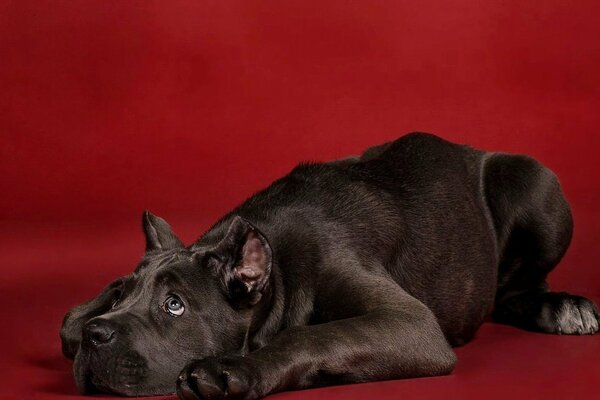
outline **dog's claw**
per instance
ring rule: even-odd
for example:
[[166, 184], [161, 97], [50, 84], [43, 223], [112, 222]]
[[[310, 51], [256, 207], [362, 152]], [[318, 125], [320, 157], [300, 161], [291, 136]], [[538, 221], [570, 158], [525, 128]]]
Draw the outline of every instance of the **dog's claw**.
[[177, 394], [181, 400], [188, 400], [234, 398], [242, 398], [253, 399], [257, 397], [257, 394], [250, 390], [251, 386], [250, 381], [252, 374], [251, 369], [243, 362], [248, 361], [241, 357], [226, 357], [222, 358], [214, 357], [211, 357], [193, 362], [183, 370], [177, 381]]
[[179, 399], [186, 400], [198, 400], [198, 398], [194, 392], [189, 385], [188, 378], [186, 373], [182, 373], [178, 378], [176, 387], [177, 389], [177, 394]]

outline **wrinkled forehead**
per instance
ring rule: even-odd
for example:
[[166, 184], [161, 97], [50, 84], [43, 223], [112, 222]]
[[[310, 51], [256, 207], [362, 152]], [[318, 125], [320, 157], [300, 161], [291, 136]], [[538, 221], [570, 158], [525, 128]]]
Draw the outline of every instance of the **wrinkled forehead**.
[[183, 276], [187, 271], [191, 272], [195, 264], [195, 260], [192, 253], [184, 249], [182, 250], [166, 251], [154, 253], [146, 254], [133, 273], [123, 278], [122, 284], [124, 292], [128, 294], [135, 294], [144, 291], [149, 291], [158, 285], [180, 286], [184, 285], [186, 280]]
[[147, 253], [138, 265], [133, 274], [134, 276], [142, 278], [152, 274], [170, 265], [184, 263], [186, 262], [192, 264], [194, 259], [192, 252], [185, 249], [178, 249], [176, 250]]

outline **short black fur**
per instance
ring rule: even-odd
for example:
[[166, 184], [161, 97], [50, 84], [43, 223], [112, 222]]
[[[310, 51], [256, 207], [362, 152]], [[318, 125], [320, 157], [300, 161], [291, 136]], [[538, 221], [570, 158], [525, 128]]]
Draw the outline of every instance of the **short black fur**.
[[[176, 391], [181, 399], [216, 398], [258, 398], [277, 391], [343, 383], [450, 374], [457, 360], [451, 348], [468, 342], [490, 313], [496, 321], [546, 333], [593, 334], [599, 330], [597, 306], [584, 297], [549, 291], [546, 278], [564, 254], [571, 240], [573, 224], [570, 209], [554, 173], [528, 156], [484, 152], [448, 142], [430, 134], [412, 133], [395, 141], [366, 150], [362, 156], [325, 163], [302, 164], [222, 218], [194, 244], [185, 248], [164, 220], [145, 212], [143, 220], [147, 243], [146, 255], [135, 272], [112, 283], [96, 298], [68, 312], [61, 331], [65, 356], [75, 358], [75, 377], [82, 393], [97, 390], [127, 395], [161, 394]], [[168, 310], [165, 301], [174, 299]]]

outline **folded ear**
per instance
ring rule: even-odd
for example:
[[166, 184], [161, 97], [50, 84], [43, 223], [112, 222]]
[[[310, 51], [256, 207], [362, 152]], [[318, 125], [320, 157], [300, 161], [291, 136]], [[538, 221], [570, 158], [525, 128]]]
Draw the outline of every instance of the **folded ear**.
[[145, 209], [142, 219], [143, 228], [146, 239], [146, 251], [161, 250], [165, 250], [179, 248], [184, 248], [183, 244], [172, 231], [168, 223], [163, 219], [154, 215]]
[[254, 305], [260, 300], [269, 280], [272, 262], [272, 251], [265, 237], [252, 224], [237, 215], [231, 223], [226, 234], [212, 252], [218, 263], [218, 272], [230, 298], [240, 305]]

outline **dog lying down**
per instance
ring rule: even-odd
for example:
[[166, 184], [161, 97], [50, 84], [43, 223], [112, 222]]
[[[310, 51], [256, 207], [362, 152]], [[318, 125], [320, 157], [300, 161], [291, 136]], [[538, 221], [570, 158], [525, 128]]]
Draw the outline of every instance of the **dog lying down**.
[[451, 374], [456, 361], [452, 348], [468, 342], [489, 314], [498, 322], [551, 334], [595, 334], [599, 328], [599, 313], [592, 301], [580, 296], [550, 291], [545, 279], [564, 255], [572, 237], [572, 216], [557, 179], [551, 171], [530, 157], [480, 151], [448, 142], [430, 134], [412, 133], [395, 141], [368, 149], [362, 156], [323, 164], [302, 164], [227, 214], [194, 243], [186, 248], [163, 219], [146, 212], [142, 215], [147, 251], [133, 273], [115, 280], [97, 297], [71, 310], [64, 318], [61, 334], [64, 355], [74, 359], [75, 382], [82, 393], [107, 392], [129, 396], [168, 394], [176, 391], [181, 399], [258, 398], [277, 391], [347, 383]]

